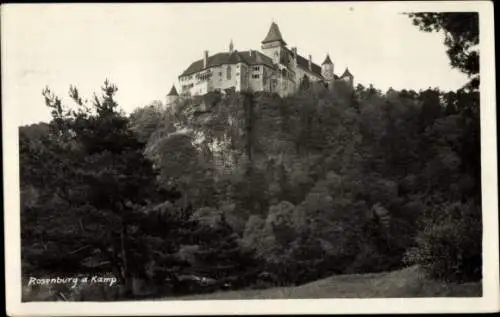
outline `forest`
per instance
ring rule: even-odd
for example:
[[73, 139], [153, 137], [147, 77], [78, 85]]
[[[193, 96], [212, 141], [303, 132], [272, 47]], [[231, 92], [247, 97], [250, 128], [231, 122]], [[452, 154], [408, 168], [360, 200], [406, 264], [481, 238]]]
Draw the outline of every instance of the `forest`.
[[478, 39], [466, 26], [458, 29], [456, 21], [477, 20], [477, 14], [409, 14], [410, 18], [424, 31], [447, 30], [445, 42], [452, 65], [470, 76], [470, 83], [457, 91], [442, 91], [436, 88], [382, 92], [371, 85], [351, 87], [339, 84], [332, 88], [311, 84], [303, 85], [297, 94], [282, 98], [275, 94], [259, 92], [210, 93], [204, 96], [185, 99], [168, 108], [158, 100], [127, 115], [114, 100], [118, 87], [106, 80], [100, 92], [87, 101], [73, 85], [68, 92], [75, 106], [68, 106], [48, 88], [43, 90], [43, 97], [52, 114], [52, 121], [19, 127], [21, 196], [21, 248], [23, 282], [31, 276], [75, 276], [83, 274], [118, 276], [120, 287], [73, 291], [60, 296], [77, 300], [116, 300], [138, 298], [144, 288], [149, 296], [173, 296], [231, 289], [255, 289], [302, 284], [332, 275], [383, 272], [417, 265], [432, 279], [459, 283], [482, 280], [482, 242], [479, 93], [478, 58], [465, 54]]

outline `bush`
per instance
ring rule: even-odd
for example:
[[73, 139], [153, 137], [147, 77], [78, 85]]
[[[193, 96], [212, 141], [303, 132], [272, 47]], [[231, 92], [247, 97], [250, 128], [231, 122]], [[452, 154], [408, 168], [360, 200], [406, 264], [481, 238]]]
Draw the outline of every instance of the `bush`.
[[355, 258], [354, 261], [347, 266], [343, 272], [345, 274], [357, 274], [369, 272], [373, 272], [384, 271], [381, 268], [385, 259], [381, 253], [377, 250], [376, 246], [368, 241], [364, 241], [364, 242], [360, 244], [360, 249]]
[[462, 282], [473, 281], [481, 279], [482, 275], [482, 232], [481, 207], [472, 202], [463, 203], [455, 202], [446, 205], [442, 208], [436, 209], [431, 214], [424, 222], [425, 227], [417, 234], [416, 247], [410, 249], [405, 256], [405, 262], [409, 264], [416, 264], [423, 268], [427, 275], [432, 278], [445, 281]]

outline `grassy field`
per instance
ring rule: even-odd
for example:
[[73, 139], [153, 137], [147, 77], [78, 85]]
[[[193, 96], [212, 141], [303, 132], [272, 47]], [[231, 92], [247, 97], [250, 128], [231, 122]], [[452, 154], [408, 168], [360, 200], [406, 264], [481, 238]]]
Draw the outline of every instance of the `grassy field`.
[[219, 292], [215, 293], [172, 298], [163, 298], [159, 300], [193, 300], [256, 299], [294, 299], [317, 298], [398, 298], [421, 297], [482, 297], [482, 287], [481, 282], [464, 284], [450, 284], [433, 281], [425, 278], [417, 267], [411, 267], [400, 270], [386, 273], [366, 274], [344, 275], [334, 276], [296, 287], [283, 287], [260, 290], [250, 290]]

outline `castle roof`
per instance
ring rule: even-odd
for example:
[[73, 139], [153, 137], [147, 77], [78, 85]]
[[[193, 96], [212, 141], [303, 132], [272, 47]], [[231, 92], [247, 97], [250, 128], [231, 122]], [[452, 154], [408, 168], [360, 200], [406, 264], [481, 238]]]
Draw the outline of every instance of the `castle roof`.
[[349, 71], [347, 67], [346, 69], [342, 76], [341, 76], [342, 78], [346, 77], [350, 77], [352, 78], [353, 76]]
[[286, 43], [283, 38], [277, 24], [273, 22], [274, 23], [272, 23], [267, 35], [263, 41], [262, 40], [262, 44], [263, 44], [276, 41], [281, 41], [285, 46], [286, 44]]
[[170, 91], [167, 95], [168, 96], [178, 96], [178, 93], [175, 87], [175, 85], [173, 85]]
[[327, 54], [325, 59], [323, 63], [322, 64], [322, 65], [327, 64], [333, 64], [329, 56], [329, 54]]
[[264, 65], [273, 68], [275, 67], [271, 58], [257, 51], [246, 51], [241, 52], [237, 51], [218, 53], [214, 55], [207, 58], [207, 66], [203, 68], [203, 59], [198, 60], [192, 63], [179, 77], [188, 75], [199, 72], [207, 68], [218, 66], [226, 64], [231, 64], [244, 63], [248, 65]]
[[[301, 68], [305, 70], [310, 72], [309, 67], [309, 60], [298, 54], [297, 55], [297, 65]], [[312, 72], [320, 77], [322, 77], [321, 66], [318, 65], [314, 63], [312, 63]], [[285, 49], [292, 54], [295, 54], [287, 48]]]
[[[305, 58], [300, 55], [297, 55], [297, 62], [298, 66], [304, 69], [309, 71], [309, 60]], [[314, 63], [311, 64], [312, 72], [320, 76], [322, 76], [321, 73], [321, 66], [318, 65]]]

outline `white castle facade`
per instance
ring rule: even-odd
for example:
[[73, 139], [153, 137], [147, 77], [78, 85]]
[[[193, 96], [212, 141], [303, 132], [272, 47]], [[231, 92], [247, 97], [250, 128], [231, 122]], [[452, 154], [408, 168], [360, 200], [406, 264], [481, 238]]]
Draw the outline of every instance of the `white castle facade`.
[[277, 93], [281, 96], [286, 96], [297, 91], [306, 76], [310, 83], [320, 82], [331, 88], [337, 80], [347, 82], [352, 88], [353, 82], [353, 76], [347, 68], [341, 76], [334, 75], [334, 66], [328, 54], [321, 66], [313, 62], [310, 54], [308, 60], [298, 54], [296, 47], [287, 48], [287, 44], [284, 40], [277, 24], [273, 22], [267, 35], [262, 42], [261, 50], [236, 51], [231, 40], [228, 52], [222, 52], [211, 55], [205, 50], [202, 59], [195, 61], [178, 77], [180, 86], [180, 95], [174, 85], [167, 96], [167, 103], [173, 103], [179, 96], [196, 96], [215, 91], [264, 91]]

